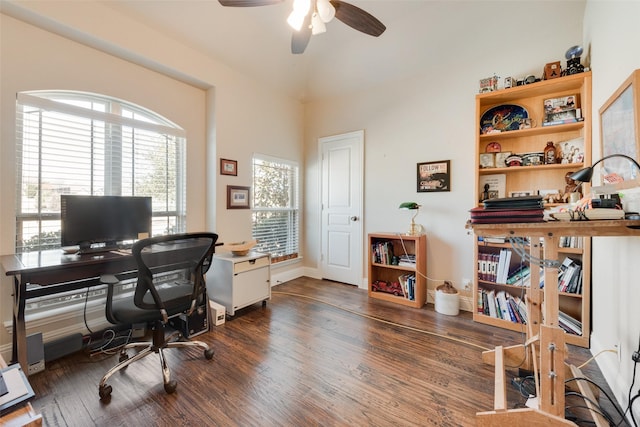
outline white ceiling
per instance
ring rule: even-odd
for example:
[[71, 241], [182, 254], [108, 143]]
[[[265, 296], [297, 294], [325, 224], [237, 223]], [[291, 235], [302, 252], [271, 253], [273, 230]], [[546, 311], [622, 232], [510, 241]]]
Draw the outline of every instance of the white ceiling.
[[[294, 55], [290, 53], [291, 31], [285, 21], [292, 7], [292, 0], [285, 0], [278, 5], [238, 8], [221, 6], [217, 0], [105, 0], [105, 4], [219, 60], [231, 67], [304, 101], [365, 89], [387, 82], [425, 74], [431, 65], [458, 55], [477, 54], [479, 49], [491, 50], [500, 45], [515, 43], [514, 49], [525, 49], [531, 37], [562, 24], [562, 17], [569, 13], [583, 15], [585, 0], [548, 1], [519, 0], [503, 1], [475, 0], [352, 0], [348, 2], [371, 13], [386, 25], [387, 31], [377, 38], [363, 34], [335, 19], [328, 24], [326, 33], [313, 36], [304, 54]], [[549, 17], [543, 22], [532, 22], [528, 15], [534, 8], [536, 16]], [[515, 37], [522, 33], [523, 46]], [[470, 33], [478, 36], [469, 38]]]

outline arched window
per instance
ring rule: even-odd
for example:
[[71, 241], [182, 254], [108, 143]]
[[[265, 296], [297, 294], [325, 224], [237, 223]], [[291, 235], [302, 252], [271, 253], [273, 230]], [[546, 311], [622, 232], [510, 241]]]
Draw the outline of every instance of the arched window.
[[16, 253], [56, 248], [60, 246], [60, 194], [87, 195], [151, 196], [153, 211], [153, 235], [185, 232], [186, 203], [185, 198], [185, 134], [183, 130], [158, 114], [128, 102], [97, 94], [68, 91], [20, 92], [17, 97], [17, 151]]

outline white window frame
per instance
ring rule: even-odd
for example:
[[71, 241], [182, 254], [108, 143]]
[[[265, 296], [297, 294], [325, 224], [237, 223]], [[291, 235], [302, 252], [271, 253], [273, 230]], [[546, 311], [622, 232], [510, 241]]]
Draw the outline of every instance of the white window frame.
[[[252, 164], [252, 237], [258, 241], [256, 249], [262, 252], [271, 253], [271, 262], [276, 263], [298, 258], [300, 257], [300, 224], [299, 177], [300, 173], [298, 163], [294, 161], [261, 154], [254, 153]], [[263, 163], [267, 163], [289, 173], [288, 177], [283, 176], [279, 186], [268, 183], [261, 183], [259, 176], [259, 169], [263, 167]], [[262, 191], [274, 192], [279, 188], [287, 192], [282, 196], [280, 205], [266, 206], [260, 200], [260, 195]], [[277, 218], [285, 218], [285, 224], [284, 235], [282, 229], [277, 230], [272, 226], [264, 226], [265, 215], [272, 215]], [[271, 231], [276, 230], [276, 234]]]
[[[53, 229], [59, 227], [60, 211], [43, 206], [42, 195], [46, 186], [56, 186], [55, 193], [66, 194], [144, 196], [164, 195], [153, 199], [153, 235], [181, 232], [186, 231], [186, 133], [178, 126], [158, 114], [129, 102], [98, 94], [69, 91], [35, 91], [18, 93], [17, 97], [16, 120], [17, 173], [16, 198], [16, 253], [60, 247], [60, 236]], [[122, 154], [126, 144], [133, 146], [143, 143], [164, 143], [167, 151], [173, 155], [167, 158], [165, 168], [174, 167], [176, 172], [167, 175], [166, 186], [157, 192], [144, 194], [136, 180], [136, 167], [141, 168], [135, 153]], [[79, 179], [78, 187], [65, 184], [63, 178], [43, 179], [42, 156], [48, 146], [51, 151], [61, 150], [62, 154], [73, 152], [73, 148], [91, 150], [91, 164], [83, 167], [84, 175], [90, 174], [89, 183]], [[34, 192], [36, 200], [27, 209], [26, 194]], [[105, 154], [100, 159], [92, 152], [98, 143]], [[91, 131], [78, 136], [79, 122]], [[75, 175], [72, 165], [70, 170], [64, 170], [69, 176], [83, 176], [79, 169]], [[29, 222], [37, 231], [26, 232], [23, 226]], [[103, 168], [104, 172], [94, 175], [94, 168]], [[73, 146], [62, 148], [61, 139]], [[27, 235], [34, 241], [27, 244]], [[27, 160], [26, 155], [31, 155], [33, 159]], [[27, 163], [32, 170], [27, 171]]]

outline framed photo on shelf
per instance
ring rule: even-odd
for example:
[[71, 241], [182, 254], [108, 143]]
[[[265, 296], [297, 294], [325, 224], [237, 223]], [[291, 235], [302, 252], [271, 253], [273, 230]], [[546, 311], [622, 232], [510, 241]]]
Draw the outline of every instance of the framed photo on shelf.
[[479, 158], [479, 162], [480, 168], [492, 168], [496, 167], [495, 160], [495, 153], [480, 153]]
[[439, 192], [450, 191], [451, 176], [450, 165], [450, 160], [444, 161], [417, 163], [417, 192]]
[[505, 197], [506, 181], [506, 174], [492, 174], [490, 175], [480, 175], [479, 180], [479, 191], [480, 197], [479, 201], [481, 202], [484, 200], [495, 198], [501, 198]]
[[[640, 138], [638, 126], [638, 114], [640, 114], [640, 69], [634, 71], [607, 101], [603, 105], [600, 109], [601, 151], [603, 157], [614, 154], [624, 154], [640, 162]], [[611, 158], [603, 162], [607, 175], [612, 177], [616, 175], [624, 180], [638, 179], [638, 170], [629, 160], [622, 158]]]
[[522, 197], [531, 196], [536, 194], [535, 191], [531, 190], [521, 190], [519, 191], [513, 191], [509, 192], [509, 197]]
[[233, 160], [225, 159], [220, 158], [220, 174], [223, 175], [237, 176], [237, 161]]
[[495, 154], [495, 167], [497, 168], [501, 168], [508, 167], [506, 160], [509, 156], [511, 156], [512, 152], [508, 151], [504, 152], [500, 152]]
[[250, 193], [250, 187], [242, 186], [227, 186], [227, 209], [250, 209], [250, 203], [249, 199]]

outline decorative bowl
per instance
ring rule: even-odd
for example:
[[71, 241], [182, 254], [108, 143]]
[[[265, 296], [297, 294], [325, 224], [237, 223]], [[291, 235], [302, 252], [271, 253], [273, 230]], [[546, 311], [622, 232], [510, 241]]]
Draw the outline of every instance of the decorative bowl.
[[247, 255], [252, 248], [257, 244], [257, 241], [253, 240], [251, 241], [246, 241], [227, 244], [226, 247], [231, 251], [234, 256], [243, 256]]

